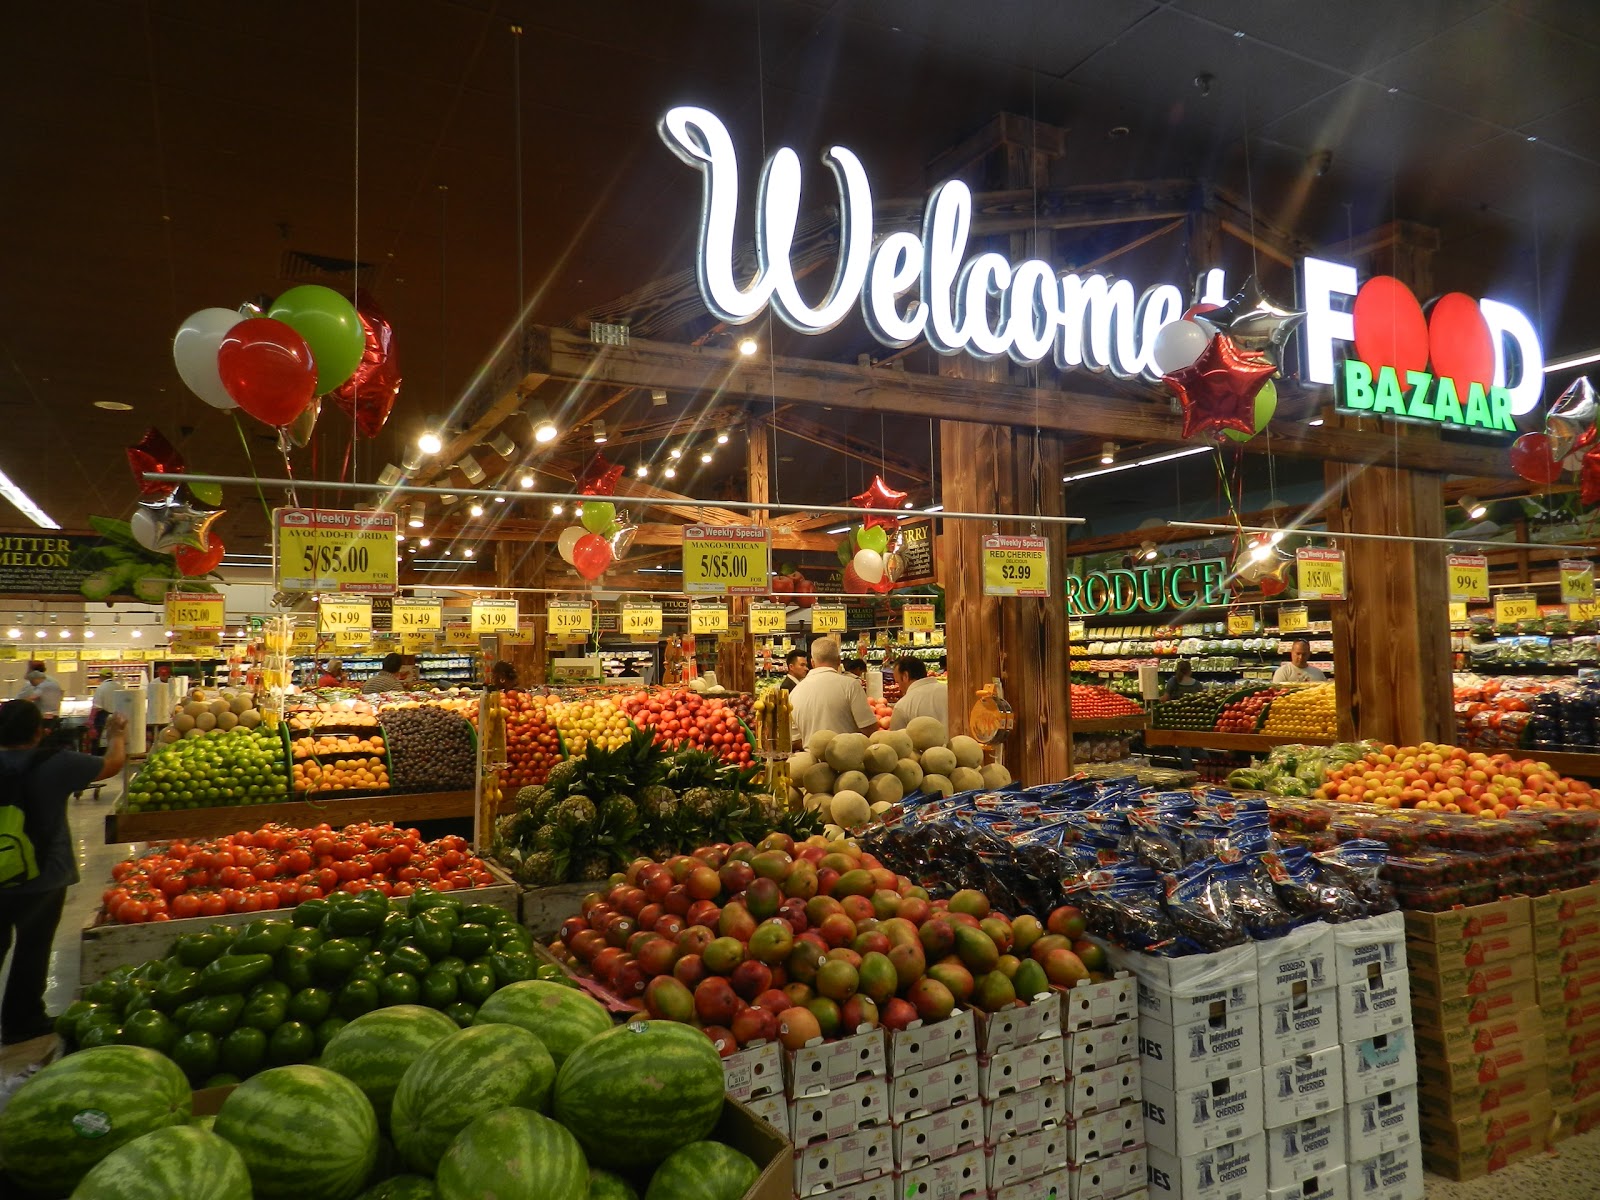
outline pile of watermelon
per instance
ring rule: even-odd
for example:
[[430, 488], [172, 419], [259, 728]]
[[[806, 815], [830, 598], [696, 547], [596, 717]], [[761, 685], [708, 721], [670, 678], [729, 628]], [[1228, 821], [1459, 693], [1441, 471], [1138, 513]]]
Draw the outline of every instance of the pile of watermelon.
[[721, 1060], [704, 1035], [686, 1025], [641, 1020], [613, 1028], [605, 1010], [582, 991], [530, 979], [501, 989], [464, 1030], [438, 1011], [405, 1004], [357, 1016], [332, 1037], [319, 1062], [269, 1068], [230, 1090], [213, 1117], [194, 1117], [188, 1081], [173, 1061], [143, 1046], [109, 1045], [69, 1055], [26, 1082], [0, 1114], [0, 1195], [88, 1200], [290, 1200], [641, 1200], [739, 1200], [759, 1177], [755, 1161], [712, 1137], [725, 1106]]

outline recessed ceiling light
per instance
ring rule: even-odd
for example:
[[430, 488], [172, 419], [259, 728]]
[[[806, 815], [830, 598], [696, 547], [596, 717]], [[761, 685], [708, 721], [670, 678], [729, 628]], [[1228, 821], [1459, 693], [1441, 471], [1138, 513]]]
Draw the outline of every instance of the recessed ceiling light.
[[142, 639], [142, 630], [134, 629], [130, 635], [135, 639]]
[[86, 629], [83, 635], [85, 639], [92, 639], [95, 637], [95, 633], [93, 629]]
[[47, 632], [43, 629], [40, 629], [35, 632], [35, 637], [41, 639], [47, 637]]
[[12, 628], [7, 631], [7, 637], [14, 640], [21, 637], [21, 630], [17, 628]]
[[92, 403], [95, 407], [103, 410], [121, 412], [132, 411], [134, 406], [124, 402], [109, 400], [98, 400]]

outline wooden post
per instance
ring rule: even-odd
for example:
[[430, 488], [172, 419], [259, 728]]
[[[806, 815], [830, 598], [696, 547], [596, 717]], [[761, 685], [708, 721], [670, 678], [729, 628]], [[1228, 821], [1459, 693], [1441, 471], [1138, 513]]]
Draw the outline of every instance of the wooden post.
[[[550, 551], [546, 544], [500, 541], [496, 545], [494, 562], [496, 583], [500, 587], [543, 587], [544, 565]], [[530, 604], [527, 595], [519, 599], [519, 608], [526, 620], [532, 608], [533, 628], [533, 641], [531, 645], [508, 646], [502, 649], [502, 656], [516, 668], [521, 686], [530, 687], [544, 684], [546, 676], [544, 597], [538, 597], [539, 604]]]

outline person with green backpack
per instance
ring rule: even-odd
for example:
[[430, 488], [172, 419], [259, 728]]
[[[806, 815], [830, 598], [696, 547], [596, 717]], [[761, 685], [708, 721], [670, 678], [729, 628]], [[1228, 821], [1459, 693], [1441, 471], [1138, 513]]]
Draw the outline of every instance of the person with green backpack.
[[44, 1003], [51, 949], [68, 888], [79, 880], [67, 811], [69, 797], [92, 783], [118, 774], [125, 762], [125, 718], [113, 714], [107, 722], [108, 751], [104, 758], [71, 751], [50, 751], [40, 747], [46, 725], [39, 707], [30, 700], [19, 699], [0, 704], [0, 962], [12, 953], [10, 972], [0, 1009], [0, 1044], [12, 1044], [47, 1034], [54, 1028]]

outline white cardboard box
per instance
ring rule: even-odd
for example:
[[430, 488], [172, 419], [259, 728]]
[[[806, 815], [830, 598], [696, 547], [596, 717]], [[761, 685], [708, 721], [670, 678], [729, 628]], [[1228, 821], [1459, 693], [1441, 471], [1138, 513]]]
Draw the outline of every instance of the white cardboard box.
[[889, 1087], [887, 1078], [875, 1077], [832, 1091], [797, 1098], [790, 1102], [789, 1126], [791, 1138], [797, 1149], [830, 1138], [842, 1137], [863, 1126], [889, 1122]]
[[787, 1098], [781, 1092], [757, 1097], [743, 1102], [750, 1110], [773, 1126], [787, 1139], [791, 1136]]
[[1266, 1193], [1266, 1157], [1264, 1135], [1258, 1132], [1247, 1137], [1211, 1145], [1181, 1157], [1151, 1145], [1148, 1149], [1148, 1188], [1152, 1200], [1260, 1200]]
[[1409, 984], [1409, 972], [1405, 969], [1385, 971], [1373, 964], [1365, 976], [1342, 982], [1338, 986], [1339, 1038], [1346, 1042], [1370, 1038], [1382, 1033], [1411, 1026], [1413, 1018]]
[[1336, 1045], [1313, 1053], [1283, 1060], [1263, 1068], [1263, 1121], [1269, 1128], [1293, 1123], [1318, 1114], [1342, 1109], [1345, 1103], [1342, 1082], [1342, 1047]]
[[1350, 1103], [1415, 1083], [1417, 1079], [1417, 1069], [1412, 1030], [1407, 1028], [1344, 1044], [1344, 1078], [1346, 1102]]
[[1350, 1200], [1346, 1167], [1342, 1165], [1315, 1173], [1282, 1188], [1270, 1188], [1267, 1194], [1268, 1200]]
[[1371, 1158], [1384, 1152], [1420, 1144], [1419, 1126], [1420, 1114], [1418, 1087], [1412, 1084], [1346, 1103], [1347, 1138], [1346, 1161], [1354, 1162]]
[[977, 1033], [973, 1010], [959, 1008], [944, 1020], [931, 1023], [916, 1022], [905, 1030], [888, 1030], [887, 1058], [891, 1075], [938, 1065], [960, 1056], [975, 1054], [977, 1049]]
[[1302, 992], [1261, 1005], [1260, 1014], [1262, 1063], [1268, 1065], [1281, 1059], [1325, 1049], [1340, 1042], [1336, 988], [1328, 987], [1312, 992]]
[[1267, 1184], [1269, 1188], [1282, 1187], [1311, 1175], [1315, 1175], [1341, 1165], [1346, 1161], [1346, 1109], [1340, 1108], [1299, 1121], [1267, 1129]]
[[1373, 965], [1386, 974], [1406, 971], [1404, 914], [1397, 911], [1333, 926], [1335, 947], [1336, 981], [1341, 984], [1365, 978]]
[[[973, 1013], [977, 1033], [977, 1053], [989, 1054], [1028, 1042], [1057, 1038], [1062, 1035], [1063, 992], [1052, 990], [1032, 998], [1024, 1006], [1002, 1009], [993, 1013]], [[891, 1062], [893, 1054], [893, 1045], [891, 1041]]]
[[746, 1102], [758, 1097], [783, 1093], [784, 1085], [782, 1048], [778, 1042], [767, 1042], [734, 1052], [723, 1060], [726, 1093], [731, 1097]]
[[785, 1064], [791, 1098], [848, 1086], [865, 1078], [883, 1075], [887, 1069], [883, 1030], [875, 1029], [830, 1042], [821, 1042], [785, 1052]]
[[1071, 1162], [1080, 1164], [1096, 1159], [1123, 1153], [1146, 1141], [1145, 1125], [1140, 1104], [1130, 1103], [1115, 1109], [1106, 1110], [1080, 1118], [1068, 1127], [1068, 1157]]
[[794, 1184], [796, 1193], [804, 1197], [831, 1186], [835, 1188], [891, 1172], [893, 1168], [893, 1141], [891, 1127], [886, 1124], [862, 1128], [845, 1137], [819, 1142], [794, 1152]]
[[1147, 1156], [1145, 1148], [1141, 1145], [1107, 1157], [1072, 1166], [1072, 1200], [1108, 1200], [1145, 1187], [1147, 1183]]
[[930, 1163], [902, 1172], [899, 1178], [899, 1196], [906, 1200], [963, 1200], [967, 1197], [984, 1197], [987, 1191], [985, 1153], [980, 1149], [974, 1149], [955, 1156]]
[[1347, 1173], [1351, 1200], [1422, 1200], [1424, 1194], [1423, 1163], [1420, 1145], [1413, 1145], [1349, 1163]]
[[941, 1111], [912, 1118], [894, 1127], [895, 1165], [902, 1170], [926, 1162], [948, 1157], [966, 1149], [983, 1147], [985, 1142], [984, 1107], [978, 1100], [972, 1100]]
[[1212, 1015], [1175, 1026], [1148, 1016], [1141, 1016], [1139, 1049], [1145, 1079], [1175, 1090], [1203, 1080], [1220, 1077], [1261, 1065], [1260, 1014], [1256, 1007], [1236, 1007], [1224, 1001], [1215, 1001]]
[[1065, 1124], [1068, 1112], [1066, 1094], [1061, 1083], [1051, 1082], [1026, 1091], [1009, 1093], [984, 1103], [985, 1139], [991, 1143], [1006, 1137], [1029, 1133], [1046, 1126]]
[[1293, 929], [1283, 937], [1257, 943], [1259, 1003], [1264, 1006], [1269, 1003], [1332, 986], [1335, 980], [1333, 927], [1323, 922], [1315, 922]]
[[1131, 972], [1119, 971], [1111, 978], [1098, 984], [1084, 979], [1064, 993], [1062, 1007], [1063, 1029], [1068, 1032], [1079, 1029], [1114, 1024], [1138, 1015], [1137, 981]]
[[1066, 1044], [1062, 1038], [1024, 1043], [978, 1059], [980, 1094], [988, 1100], [1008, 1092], [1029, 1090], [1049, 1081], [1062, 1082], [1067, 1076]]
[[1035, 1178], [1021, 1181], [989, 1191], [989, 1200], [1068, 1200], [1071, 1195], [1072, 1172], [1069, 1165], [1061, 1165]]
[[1142, 1072], [1139, 1060], [1132, 1060], [1072, 1075], [1066, 1085], [1067, 1109], [1075, 1117], [1119, 1106], [1125, 1103], [1140, 1100], [1142, 1092]]
[[1110, 1025], [1091, 1027], [1071, 1031], [1065, 1037], [1068, 1071], [1075, 1073], [1138, 1057], [1139, 1018], [1131, 1017]]
[[1146, 1081], [1142, 1092], [1146, 1141], [1174, 1156], [1189, 1156], [1208, 1146], [1245, 1138], [1263, 1131], [1262, 1071], [1258, 1068], [1221, 1079], [1205, 1081], [1174, 1091]]
[[988, 1187], [997, 1188], [1038, 1176], [1067, 1161], [1068, 1132], [1061, 1127], [1051, 1127], [1002, 1141], [989, 1148], [988, 1157]]
[[1254, 942], [1213, 953], [1176, 958], [1162, 958], [1110, 947], [1108, 953], [1113, 967], [1132, 971], [1138, 982], [1137, 998], [1140, 1015], [1175, 1025], [1210, 1017], [1214, 1002], [1222, 1002], [1234, 1008], [1247, 1008], [1259, 1004], [1257, 953]]
[[924, 1113], [939, 1111], [979, 1097], [977, 1060], [971, 1056], [894, 1077], [890, 1082], [890, 1116], [896, 1123]]
[[890, 1173], [872, 1179], [828, 1189], [813, 1194], [810, 1200], [900, 1200], [896, 1177]]

